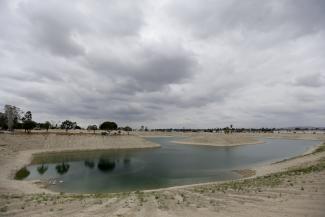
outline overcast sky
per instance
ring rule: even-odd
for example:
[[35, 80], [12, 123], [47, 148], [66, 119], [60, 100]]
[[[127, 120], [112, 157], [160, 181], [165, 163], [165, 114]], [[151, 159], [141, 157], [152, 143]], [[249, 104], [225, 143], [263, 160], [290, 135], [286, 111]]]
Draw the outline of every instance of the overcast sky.
[[84, 126], [91, 123], [97, 124], [104, 120], [112, 120], [122, 125], [157, 127], [224, 127], [232, 124], [239, 127], [325, 126], [325, 0], [176, 0], [149, 1], [143, 0], [61, 0], [0, 0], [0, 106], [7, 104], [16, 105], [25, 111], [31, 110], [35, 121], [72, 119]]

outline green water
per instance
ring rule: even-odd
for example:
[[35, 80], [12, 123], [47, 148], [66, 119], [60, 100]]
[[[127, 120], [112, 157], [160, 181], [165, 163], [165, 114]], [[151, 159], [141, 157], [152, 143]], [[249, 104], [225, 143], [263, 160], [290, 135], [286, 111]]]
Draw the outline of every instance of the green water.
[[235, 147], [220, 147], [198, 146], [175, 144], [169, 142], [177, 138], [149, 138], [149, 140], [161, 144], [161, 148], [117, 151], [98, 151], [69, 153], [51, 154], [41, 155], [34, 158], [33, 163], [20, 173], [25, 177], [19, 177], [19, 179], [33, 180], [43, 180], [50, 183], [49, 188], [55, 191], [66, 192], [92, 193], [99, 192], [117, 192], [160, 188], [165, 187], [239, 178], [239, 175], [232, 171], [236, 169], [248, 168], [254, 165], [261, 164], [265, 164], [292, 157], [301, 154], [309, 148], [319, 143], [318, 141], [295, 140], [265, 139], [265, 144], [239, 146]]

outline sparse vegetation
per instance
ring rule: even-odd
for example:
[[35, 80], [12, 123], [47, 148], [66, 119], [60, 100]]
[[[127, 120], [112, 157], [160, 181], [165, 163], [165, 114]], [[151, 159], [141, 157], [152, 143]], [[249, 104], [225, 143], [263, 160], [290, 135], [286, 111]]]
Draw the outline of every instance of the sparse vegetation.
[[[217, 185], [209, 186], [209, 185], [202, 187], [195, 187], [195, 191], [201, 193], [212, 190], [223, 191], [230, 189], [234, 190], [239, 191], [249, 188], [256, 188], [259, 192], [261, 187], [274, 187], [284, 182], [287, 178], [299, 175], [308, 174], [314, 172], [319, 172], [325, 170], [325, 158], [322, 158], [317, 164], [309, 166], [304, 167], [292, 168], [287, 171], [272, 174], [255, 178], [243, 180], [236, 181], [232, 181]], [[294, 185], [291, 181], [288, 185], [292, 186]]]
[[324, 143], [318, 147], [313, 153], [315, 153], [324, 152], [325, 150], [325, 143]]
[[23, 168], [18, 171], [17, 172], [15, 175], [15, 179], [17, 180], [21, 180], [27, 177], [28, 175], [29, 177], [30, 171], [25, 167]]

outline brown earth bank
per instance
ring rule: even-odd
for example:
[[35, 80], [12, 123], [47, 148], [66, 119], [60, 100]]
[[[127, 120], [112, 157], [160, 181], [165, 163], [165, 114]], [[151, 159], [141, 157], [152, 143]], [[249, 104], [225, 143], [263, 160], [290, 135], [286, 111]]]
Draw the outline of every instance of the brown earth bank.
[[[31, 161], [31, 153], [49, 151], [89, 149], [89, 142], [93, 140], [91, 149], [112, 148], [156, 147], [157, 145], [144, 140], [137, 136], [126, 136], [106, 137], [105, 142], [99, 141], [101, 136], [91, 138], [56, 135], [13, 135], [6, 135], [0, 134], [0, 163], [1, 167], [0, 182], [0, 216], [151, 216], [267, 216], [325, 216], [325, 209], [323, 205], [325, 201], [325, 157], [324, 146], [309, 154], [262, 167], [255, 168], [255, 176], [243, 180], [175, 187], [153, 191], [148, 191], [113, 194], [62, 194], [47, 191], [30, 182], [12, 180], [14, 171]], [[323, 135], [313, 135], [313, 139], [325, 141]], [[241, 171], [246, 174], [254, 175], [254, 171]], [[289, 136], [293, 138], [304, 139], [304, 137]], [[255, 137], [260, 135], [249, 135]]]

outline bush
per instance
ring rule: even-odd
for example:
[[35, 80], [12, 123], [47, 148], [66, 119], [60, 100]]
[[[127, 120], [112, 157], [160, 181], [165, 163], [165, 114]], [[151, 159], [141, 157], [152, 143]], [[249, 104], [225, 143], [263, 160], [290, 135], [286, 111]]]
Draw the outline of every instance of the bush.
[[18, 180], [22, 180], [27, 177], [29, 176], [30, 172], [25, 166], [24, 168], [20, 169], [15, 175], [15, 179]]

